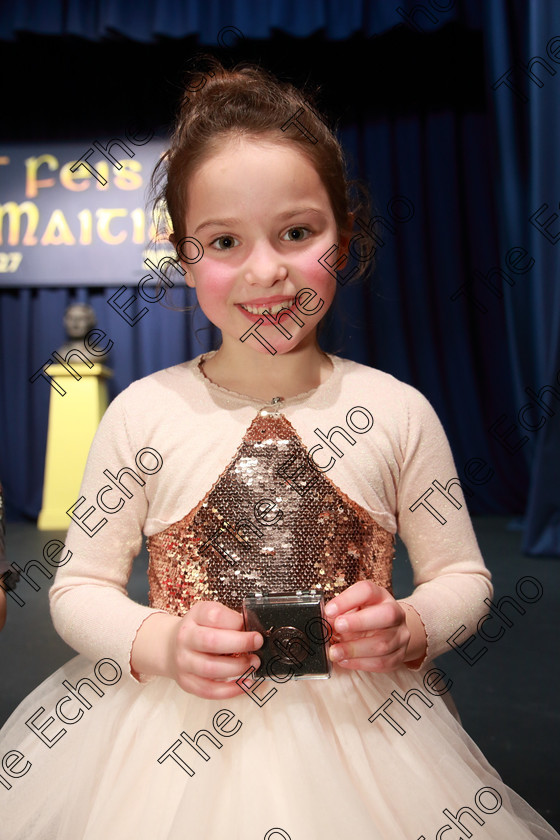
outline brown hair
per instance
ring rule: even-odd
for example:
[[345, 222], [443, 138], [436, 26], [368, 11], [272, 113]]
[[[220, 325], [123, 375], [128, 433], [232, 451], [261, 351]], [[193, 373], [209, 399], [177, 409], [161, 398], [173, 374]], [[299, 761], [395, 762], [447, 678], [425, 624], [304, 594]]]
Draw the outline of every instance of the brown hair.
[[[269, 72], [254, 65], [240, 64], [228, 71], [214, 56], [201, 56], [197, 70], [189, 73], [169, 148], [158, 163], [152, 177], [153, 205], [168, 209], [176, 242], [188, 236], [185, 226], [188, 180], [195, 169], [219, 149], [221, 142], [228, 137], [264, 137], [290, 143], [306, 156], [317, 172], [327, 191], [339, 234], [350, 234], [353, 219], [359, 214], [369, 219], [369, 204], [366, 191], [360, 184], [348, 180], [343, 151], [333, 132], [317, 113], [313, 96], [309, 91], [302, 92], [289, 83], [278, 80]], [[359, 237], [355, 251], [360, 257], [360, 266], [356, 278], [364, 274], [374, 261], [363, 236]], [[311, 139], [295, 124], [296, 117], [310, 134]]]

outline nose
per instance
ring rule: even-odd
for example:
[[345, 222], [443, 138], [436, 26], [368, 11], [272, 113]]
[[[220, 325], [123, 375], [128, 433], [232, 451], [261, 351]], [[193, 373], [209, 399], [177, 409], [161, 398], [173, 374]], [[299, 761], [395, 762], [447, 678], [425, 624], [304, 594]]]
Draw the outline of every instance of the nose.
[[256, 285], [268, 288], [286, 279], [288, 275], [288, 269], [284, 262], [284, 258], [267, 242], [262, 242], [255, 245], [246, 263], [244, 274], [244, 279], [251, 285]]

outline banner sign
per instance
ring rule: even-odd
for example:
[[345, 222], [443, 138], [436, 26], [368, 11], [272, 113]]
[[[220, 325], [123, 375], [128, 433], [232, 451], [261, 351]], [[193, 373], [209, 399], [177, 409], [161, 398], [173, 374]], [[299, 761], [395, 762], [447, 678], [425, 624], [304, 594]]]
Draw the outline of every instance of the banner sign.
[[163, 139], [134, 140], [127, 134], [125, 139], [86, 143], [53, 143], [49, 142], [0, 146], [0, 287], [45, 286], [133, 286], [146, 274], [145, 258], [176, 254], [170, 244], [161, 242], [154, 251], [154, 227], [151, 209], [146, 207], [151, 174], [166, 145]]

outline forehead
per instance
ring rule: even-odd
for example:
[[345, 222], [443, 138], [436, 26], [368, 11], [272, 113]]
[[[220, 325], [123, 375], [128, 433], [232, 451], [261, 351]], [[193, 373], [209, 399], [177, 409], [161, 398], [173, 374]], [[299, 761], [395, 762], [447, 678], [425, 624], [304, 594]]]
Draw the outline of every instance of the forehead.
[[242, 138], [236, 137], [223, 140], [212, 155], [207, 158], [192, 175], [189, 185], [189, 204], [198, 210], [201, 204], [220, 203], [229, 200], [273, 201], [274, 196], [289, 195], [295, 200], [308, 197], [328, 202], [327, 192], [312, 162], [291, 142], [282, 138]]

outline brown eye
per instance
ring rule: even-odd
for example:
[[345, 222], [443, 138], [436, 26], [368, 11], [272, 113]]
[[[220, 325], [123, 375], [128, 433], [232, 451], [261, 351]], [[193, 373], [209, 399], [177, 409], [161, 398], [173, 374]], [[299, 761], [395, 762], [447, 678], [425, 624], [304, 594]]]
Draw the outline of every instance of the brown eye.
[[211, 243], [217, 250], [229, 250], [234, 247], [234, 244], [239, 242], [234, 237], [225, 235], [218, 238]]
[[291, 241], [297, 242], [305, 239], [312, 233], [309, 229], [299, 226], [301, 227], [293, 227], [288, 230], [286, 235], [289, 239]]

